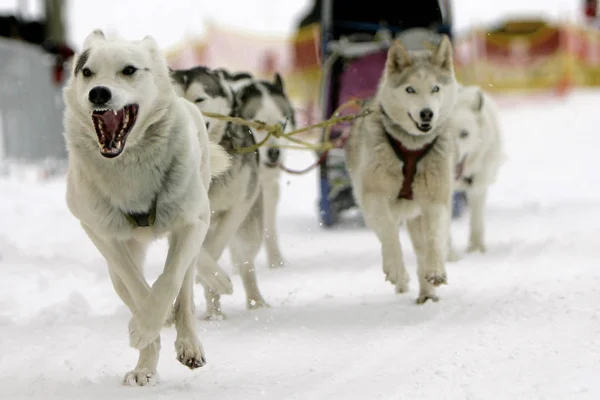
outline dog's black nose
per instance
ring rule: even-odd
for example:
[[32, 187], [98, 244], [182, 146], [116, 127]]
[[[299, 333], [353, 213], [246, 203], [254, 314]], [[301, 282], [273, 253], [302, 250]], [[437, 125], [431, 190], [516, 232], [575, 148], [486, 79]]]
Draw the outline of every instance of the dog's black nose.
[[104, 106], [107, 102], [111, 100], [111, 94], [110, 90], [106, 87], [102, 86], [96, 86], [90, 90], [88, 98], [91, 103], [97, 106]]
[[267, 151], [267, 156], [270, 162], [272, 163], [276, 163], [279, 159], [280, 154], [280, 150], [277, 148], [269, 148]]
[[429, 122], [432, 120], [433, 116], [433, 112], [431, 109], [427, 108], [420, 110], [420, 117], [423, 122]]

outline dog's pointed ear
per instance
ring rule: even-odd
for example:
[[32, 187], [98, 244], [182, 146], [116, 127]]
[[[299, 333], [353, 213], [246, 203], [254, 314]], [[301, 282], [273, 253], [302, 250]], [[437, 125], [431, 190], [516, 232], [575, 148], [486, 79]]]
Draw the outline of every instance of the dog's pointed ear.
[[452, 45], [448, 36], [444, 34], [439, 44], [434, 52], [432, 57], [432, 61], [443, 69], [451, 71], [453, 68], [453, 50]]
[[386, 69], [387, 73], [393, 73], [401, 71], [413, 63], [411, 57], [403, 43], [399, 40], [395, 40], [394, 42], [388, 51], [386, 63]]
[[274, 78], [273, 83], [276, 88], [282, 92], [284, 91], [284, 85], [283, 80], [281, 76], [277, 71], [274, 76]]
[[95, 41], [102, 40], [106, 40], [106, 38], [102, 30], [100, 29], [95, 29], [89, 34], [88, 35], [84, 41], [83, 46], [84, 50], [90, 47]]
[[158, 44], [154, 38], [155, 37], [149, 36], [151, 35], [147, 35], [139, 42], [142, 47], [148, 50], [152, 53], [154, 53], [159, 50], [159, 48]]
[[475, 112], [479, 112], [483, 109], [484, 103], [484, 97], [483, 93], [481, 89], [477, 88], [474, 93], [473, 104], [472, 102], [472, 107]]

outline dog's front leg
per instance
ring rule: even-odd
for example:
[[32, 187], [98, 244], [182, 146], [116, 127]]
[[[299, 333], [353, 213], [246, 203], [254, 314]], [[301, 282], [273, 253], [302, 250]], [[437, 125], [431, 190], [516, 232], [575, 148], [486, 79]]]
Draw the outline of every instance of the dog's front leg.
[[476, 251], [485, 252], [484, 237], [484, 224], [485, 204], [487, 196], [487, 188], [483, 189], [480, 189], [468, 191], [467, 194], [468, 201], [470, 205], [470, 232], [468, 252], [474, 252]]
[[195, 268], [193, 264], [187, 271], [175, 304], [175, 325], [177, 333], [177, 337], [175, 343], [175, 348], [178, 361], [192, 370], [203, 366], [206, 362], [203, 347], [197, 335], [196, 328], [194, 294], [194, 282]]
[[399, 237], [399, 222], [392, 213], [389, 200], [385, 195], [364, 195], [361, 202], [364, 219], [367, 226], [373, 230], [381, 243], [381, 251], [382, 255], [383, 269], [386, 279], [396, 286], [396, 293], [405, 293], [408, 289], [409, 277], [404, 264], [402, 250]]
[[[112, 239], [105, 239], [98, 235], [88, 226], [82, 224], [83, 229], [106, 260], [108, 265], [110, 277], [116, 292], [134, 316], [148, 293], [150, 288], [143, 276], [142, 269], [142, 264], [145, 254], [145, 246], [133, 240], [125, 242]], [[139, 351], [139, 357], [136, 367], [124, 376], [123, 383], [133, 386], [143, 386], [157, 384], [158, 378], [157, 367], [161, 345], [160, 336]]]
[[173, 303], [181, 289], [183, 281], [189, 267], [193, 265], [199, 253], [199, 249], [203, 242], [208, 229], [208, 224], [200, 219], [195, 223], [186, 225], [172, 232], [169, 239], [169, 249], [164, 270], [158, 277], [139, 311], [132, 319], [129, 326], [130, 338], [130, 345], [135, 348], [143, 348], [153, 341], [160, 335], [160, 331], [172, 308]]
[[436, 287], [447, 283], [447, 279], [445, 267], [446, 249], [448, 237], [448, 231], [450, 216], [448, 208], [446, 204], [428, 204], [422, 207], [421, 223], [423, 246], [423, 262], [418, 264], [418, 273], [420, 285], [420, 294], [419, 298], [424, 302], [427, 298], [436, 299], [435, 288]]
[[264, 181], [262, 185], [263, 189], [263, 194], [262, 199], [263, 203], [264, 223], [264, 239], [268, 265], [271, 269], [284, 266], [285, 262], [280, 249], [277, 228], [277, 209], [280, 197], [280, 186], [279, 179], [270, 179]]

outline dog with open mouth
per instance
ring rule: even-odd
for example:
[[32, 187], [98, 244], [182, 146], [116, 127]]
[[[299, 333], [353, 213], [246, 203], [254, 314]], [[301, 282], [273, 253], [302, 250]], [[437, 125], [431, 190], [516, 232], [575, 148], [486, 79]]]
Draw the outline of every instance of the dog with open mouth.
[[346, 164], [351, 178], [354, 193], [367, 225], [375, 234], [381, 243], [382, 267], [386, 279], [394, 285], [396, 293], [406, 293], [409, 288], [409, 276], [404, 264], [402, 249], [398, 233], [399, 224], [405, 221], [417, 258], [417, 271], [419, 286], [418, 304], [439, 300], [435, 288], [447, 283], [445, 264], [448, 253], [447, 239], [449, 231], [453, 165], [455, 154], [454, 139], [448, 126], [454, 110], [458, 88], [453, 67], [452, 46], [447, 36], [442, 36], [434, 51], [426, 48], [409, 50], [400, 38], [390, 47], [376, 94], [364, 107], [374, 110], [369, 115], [355, 122], [345, 147]]
[[[82, 52], [75, 57], [72, 72], [63, 92], [66, 107], [64, 117], [65, 137], [68, 153], [67, 193], [66, 198], [69, 210], [80, 222], [86, 234], [106, 260], [114, 289], [133, 315], [129, 323], [130, 345], [140, 351], [137, 367], [125, 375], [124, 383], [138, 386], [151, 385], [158, 381], [157, 367], [160, 348], [160, 334], [163, 327], [174, 322], [177, 333], [175, 348], [178, 361], [192, 370], [206, 364], [204, 351], [197, 336], [193, 290], [196, 270], [200, 280], [217, 293], [232, 293], [232, 284], [225, 271], [203, 259], [201, 248], [209, 227], [211, 215], [208, 194], [212, 180], [227, 171], [231, 164], [230, 157], [222, 147], [210, 141], [202, 114], [194, 105], [176, 94], [170, 83], [169, 71], [164, 56], [153, 38], [148, 36], [138, 42], [108, 37], [96, 29], [85, 40]], [[163, 271], [151, 287], [143, 275], [143, 263], [148, 245], [151, 241], [166, 236], [170, 243]]]

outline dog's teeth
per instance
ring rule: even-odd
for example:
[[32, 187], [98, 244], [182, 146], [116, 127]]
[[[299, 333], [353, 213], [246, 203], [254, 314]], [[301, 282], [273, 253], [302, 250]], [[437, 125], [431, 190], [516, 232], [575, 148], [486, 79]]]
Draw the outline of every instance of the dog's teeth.
[[114, 115], [116, 116], [117, 115], [117, 111], [116, 110], [112, 110]]

